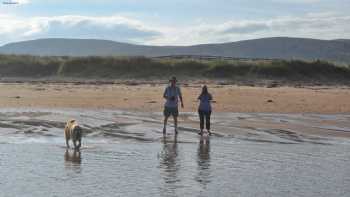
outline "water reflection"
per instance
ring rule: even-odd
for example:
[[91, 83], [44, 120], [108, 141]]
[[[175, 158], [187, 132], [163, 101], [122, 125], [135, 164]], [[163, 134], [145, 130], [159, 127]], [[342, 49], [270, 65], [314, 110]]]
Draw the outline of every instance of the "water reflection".
[[66, 163], [69, 162], [75, 164], [81, 164], [81, 152], [79, 150], [75, 150], [71, 152], [67, 149], [65, 152], [64, 157]]
[[68, 169], [72, 169], [78, 173], [82, 172], [80, 167], [82, 159], [81, 158], [81, 152], [77, 150], [73, 150], [71, 151], [67, 149], [66, 150], [64, 156], [65, 163], [65, 167]]
[[177, 136], [175, 135], [173, 141], [168, 139], [164, 136], [163, 139], [163, 146], [159, 156], [160, 164], [161, 176], [164, 182], [164, 186], [160, 188], [162, 194], [175, 194], [175, 192], [178, 187], [177, 183], [181, 182], [178, 176], [179, 171], [181, 167], [180, 166], [180, 162], [178, 159], [178, 157]]
[[203, 188], [204, 189], [205, 189], [207, 184], [210, 183], [210, 140], [208, 136], [201, 136], [199, 143], [198, 151], [197, 155], [198, 173], [196, 179], [196, 181], [200, 183]]

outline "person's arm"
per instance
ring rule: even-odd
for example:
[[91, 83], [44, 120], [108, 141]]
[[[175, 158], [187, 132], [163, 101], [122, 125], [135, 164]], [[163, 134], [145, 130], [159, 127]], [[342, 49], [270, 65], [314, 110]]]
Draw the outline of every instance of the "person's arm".
[[168, 88], [165, 88], [165, 90], [163, 94], [163, 98], [166, 99], [168, 99], [168, 92], [167, 94], [168, 90], [167, 92]]
[[180, 101], [181, 103], [181, 107], [184, 108], [183, 100], [182, 95], [180, 88], [178, 88]]
[[209, 95], [209, 101], [212, 101], [213, 99], [212, 95], [210, 93]]

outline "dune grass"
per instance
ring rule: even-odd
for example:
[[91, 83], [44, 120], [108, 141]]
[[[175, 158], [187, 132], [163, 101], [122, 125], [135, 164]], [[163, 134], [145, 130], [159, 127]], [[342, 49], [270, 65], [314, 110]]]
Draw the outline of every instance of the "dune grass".
[[31, 77], [35, 78], [46, 77], [66, 77], [84, 79], [125, 79], [129, 78], [136, 79], [165, 79], [175, 75], [180, 78], [193, 79], [225, 79], [229, 80], [234, 79], [264, 79], [294, 81], [335, 81], [350, 82], [350, 66], [339, 66], [328, 62], [320, 61], [315, 61], [311, 62], [295, 60], [235, 60], [223, 61], [213, 60], [169, 59], [164, 60], [141, 57], [44, 57], [30, 56], [0, 55], [0, 73], [1, 77]]

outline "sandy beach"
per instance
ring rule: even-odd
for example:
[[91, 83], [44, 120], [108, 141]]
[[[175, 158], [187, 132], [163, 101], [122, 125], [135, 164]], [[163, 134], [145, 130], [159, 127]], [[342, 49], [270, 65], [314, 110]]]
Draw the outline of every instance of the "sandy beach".
[[[105, 84], [101, 85], [87, 84], [61, 83], [0, 83], [0, 107], [18, 107], [73, 108], [110, 109], [117, 109], [133, 111], [150, 112], [157, 112], [162, 111], [164, 101], [162, 95], [166, 84], [144, 84], [138, 85], [116, 84]], [[213, 107], [215, 112], [269, 113], [314, 113], [329, 114], [346, 113], [350, 112], [350, 89], [346, 87], [306, 87], [302, 88], [286, 87], [269, 88], [261, 87], [253, 87], [229, 85], [219, 85], [213, 84], [209, 86], [209, 90], [213, 95], [215, 100]], [[192, 112], [196, 110], [198, 104], [196, 99], [201, 90], [201, 84], [194, 84], [192, 85], [182, 85], [185, 108], [180, 110], [186, 112]]]
[[[172, 120], [169, 121], [166, 135], [162, 135], [163, 121], [162, 111], [164, 102], [162, 95], [166, 84], [146, 84], [128, 83], [112, 84], [90, 83], [20, 83], [0, 83], [0, 149], [2, 162], [0, 172], [4, 177], [0, 188], [7, 192], [8, 196], [18, 196], [19, 188], [27, 188], [27, 192], [36, 196], [55, 196], [80, 195], [111, 196], [118, 194], [125, 196], [134, 196], [134, 191], [140, 191], [136, 195], [151, 196], [167, 196], [175, 194], [182, 196], [196, 196], [200, 190], [202, 196], [226, 196], [234, 191], [252, 196], [318, 196], [320, 192], [329, 196], [340, 196], [348, 191], [349, 180], [346, 175], [349, 171], [350, 121], [349, 89], [340, 87], [306, 87], [302, 88], [284, 87], [271, 88], [210, 84], [208, 89], [214, 96], [212, 123], [212, 136], [197, 134], [199, 125], [196, 99], [201, 89], [201, 84], [182, 85], [185, 108], [181, 110], [179, 118], [179, 134], [175, 136]], [[83, 128], [84, 133], [81, 151], [66, 149], [63, 133], [65, 122], [70, 119], [75, 119]], [[105, 182], [101, 188], [101, 179]], [[254, 190], [250, 183], [254, 183]]]

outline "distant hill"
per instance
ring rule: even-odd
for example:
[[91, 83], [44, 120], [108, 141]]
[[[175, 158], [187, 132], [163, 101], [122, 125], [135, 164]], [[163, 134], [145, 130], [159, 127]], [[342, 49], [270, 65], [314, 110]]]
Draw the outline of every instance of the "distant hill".
[[340, 62], [350, 63], [350, 40], [343, 39], [333, 40], [323, 40], [299, 38], [275, 37], [273, 38], [266, 38], [218, 44], [205, 44], [189, 46], [156, 46], [136, 45], [105, 40], [87, 39], [59, 39], [55, 38], [49, 39], [42, 39], [11, 43], [0, 47], [0, 53], [5, 54], [22, 54], [48, 56], [143, 56], [150, 57], [174, 55], [206, 55], [245, 58], [289, 59], [314, 60], [316, 59]]
[[333, 40], [336, 41], [342, 42], [346, 42], [350, 43], [350, 39], [335, 39], [337, 40]]

